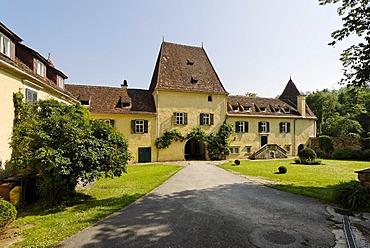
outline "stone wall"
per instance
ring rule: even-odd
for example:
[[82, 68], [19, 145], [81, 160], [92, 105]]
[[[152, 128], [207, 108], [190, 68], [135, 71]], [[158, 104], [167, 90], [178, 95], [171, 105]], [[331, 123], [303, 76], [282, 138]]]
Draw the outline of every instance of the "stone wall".
[[332, 153], [338, 150], [360, 150], [362, 149], [360, 140], [359, 138], [345, 137], [331, 137], [332, 150], [330, 151], [320, 148], [319, 140], [318, 136], [314, 138], [310, 138], [309, 147], [314, 150], [319, 155], [323, 155], [327, 154]]

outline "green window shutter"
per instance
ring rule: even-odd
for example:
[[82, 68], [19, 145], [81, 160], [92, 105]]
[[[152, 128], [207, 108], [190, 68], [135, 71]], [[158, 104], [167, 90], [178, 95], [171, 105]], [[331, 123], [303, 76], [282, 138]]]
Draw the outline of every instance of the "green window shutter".
[[287, 126], [287, 132], [290, 133], [290, 123], [288, 121]]
[[204, 125], [204, 115], [202, 112], [200, 115], [200, 125]]
[[239, 133], [240, 131], [240, 122], [236, 121], [235, 123], [235, 127], [236, 133]]
[[214, 114], [210, 114], [210, 125], [214, 125]]
[[279, 123], [280, 129], [280, 133], [283, 133], [283, 123], [281, 122]]
[[144, 120], [144, 133], [148, 133], [148, 120]]
[[258, 128], [259, 132], [262, 132], [262, 122], [258, 122]]
[[131, 120], [131, 133], [135, 133], [135, 126], [136, 120]]
[[173, 115], [173, 124], [176, 124], [176, 112], [174, 112]]
[[267, 124], [267, 132], [270, 132], [270, 125], [268, 121]]
[[187, 113], [184, 113], [184, 125], [187, 125], [188, 123], [188, 117]]
[[248, 122], [244, 122], [245, 128], [245, 132], [248, 132], [249, 130], [249, 123]]

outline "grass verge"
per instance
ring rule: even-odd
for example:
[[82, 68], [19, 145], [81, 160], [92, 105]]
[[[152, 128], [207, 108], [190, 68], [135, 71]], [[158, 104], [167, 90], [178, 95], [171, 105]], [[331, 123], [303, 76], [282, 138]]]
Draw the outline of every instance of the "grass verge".
[[15, 222], [9, 228], [15, 232], [8, 234], [8, 239], [22, 236], [24, 239], [10, 247], [52, 247], [71, 236], [133, 202], [139, 198], [145, 195], [161, 184], [182, 168], [180, 166], [164, 165], [140, 165], [138, 166], [128, 166], [128, 173], [118, 178], [108, 179], [101, 179], [95, 183], [91, 189], [86, 191], [80, 191], [76, 201], [67, 206], [50, 209], [45, 209], [41, 206], [36, 204], [25, 208]]
[[[370, 167], [370, 162], [353, 161], [323, 160], [321, 165], [308, 165], [294, 164], [294, 160], [268, 160], [264, 161], [258, 160], [242, 160], [239, 166], [235, 166], [233, 162], [226, 163], [218, 166], [232, 172], [236, 172], [241, 174], [253, 176], [265, 179], [276, 183], [267, 186], [281, 190], [293, 193], [316, 198], [322, 200], [333, 203], [335, 203], [333, 192], [333, 187], [340, 182], [345, 182], [358, 179], [355, 171]], [[278, 166], [284, 166], [288, 169], [286, 174], [278, 174]]]

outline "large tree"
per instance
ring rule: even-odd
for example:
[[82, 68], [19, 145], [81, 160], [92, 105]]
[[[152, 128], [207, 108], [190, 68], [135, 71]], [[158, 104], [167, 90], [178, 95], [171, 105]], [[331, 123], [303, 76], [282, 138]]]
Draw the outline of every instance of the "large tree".
[[12, 150], [12, 164], [17, 168], [26, 169], [31, 173], [37, 176], [40, 193], [49, 203], [55, 205], [67, 199], [73, 195], [75, 187], [79, 181], [90, 182], [101, 177], [108, 177], [119, 176], [126, 171], [126, 165], [130, 156], [127, 150], [127, 142], [121, 133], [104, 122], [90, 119], [88, 111], [81, 104], [68, 105], [52, 100], [39, 101], [33, 106], [24, 103], [22, 94], [18, 92], [14, 95], [15, 115], [11, 144]]
[[333, 40], [329, 45], [333, 46], [338, 42], [350, 36], [359, 36], [361, 41], [357, 44], [351, 46], [342, 52], [340, 59], [344, 67], [344, 77], [341, 81], [341, 83], [357, 87], [365, 87], [370, 85], [370, 0], [319, 0], [320, 5], [323, 5], [331, 3], [339, 3], [340, 5], [337, 10], [338, 14], [342, 17], [344, 27], [331, 33]]

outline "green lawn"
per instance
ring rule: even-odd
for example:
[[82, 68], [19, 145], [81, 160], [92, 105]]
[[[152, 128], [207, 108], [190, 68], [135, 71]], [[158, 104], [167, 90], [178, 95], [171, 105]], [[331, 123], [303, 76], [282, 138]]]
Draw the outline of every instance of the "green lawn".
[[138, 166], [128, 166], [128, 174], [125, 174], [119, 178], [109, 179], [101, 179], [95, 183], [91, 190], [85, 191], [81, 191], [80, 200], [70, 206], [61, 207], [56, 209], [45, 210], [37, 206], [28, 207], [18, 218], [11, 226], [19, 229], [15, 233], [10, 235], [17, 236], [21, 235], [25, 238], [11, 247], [52, 247], [69, 237], [120, 209], [128, 205], [151, 191], [181, 169], [181, 166], [165, 165], [140, 165]]
[[[353, 171], [369, 168], [370, 162], [352, 161], [323, 160], [321, 165], [306, 165], [294, 164], [294, 160], [265, 160], [267, 161], [255, 160], [252, 161], [248, 160], [242, 161], [239, 166], [235, 166], [233, 162], [226, 163], [218, 166], [229, 171], [236, 172], [246, 175], [258, 177], [275, 182], [276, 183], [268, 186], [281, 190], [312, 197], [333, 203], [335, 203], [333, 196], [333, 185], [342, 182], [353, 180], [357, 180], [357, 174]], [[284, 166], [288, 169], [286, 174], [276, 174], [279, 166]]]

